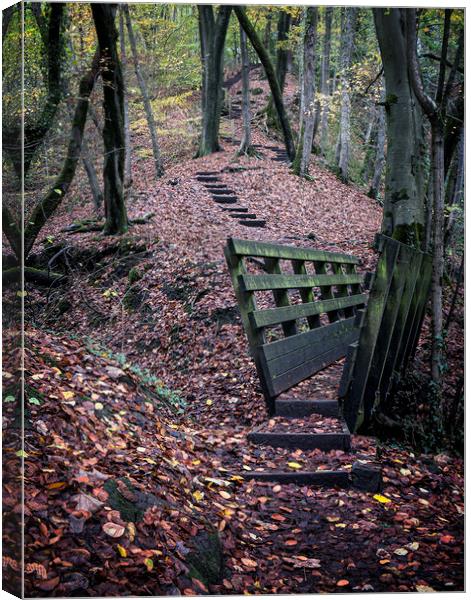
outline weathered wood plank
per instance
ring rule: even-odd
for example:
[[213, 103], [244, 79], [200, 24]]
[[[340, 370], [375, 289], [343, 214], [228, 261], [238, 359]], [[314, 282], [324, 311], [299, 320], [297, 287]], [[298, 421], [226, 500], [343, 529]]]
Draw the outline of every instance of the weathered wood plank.
[[322, 344], [330, 337], [340, 338], [354, 328], [354, 318], [349, 318], [351, 319], [338, 321], [323, 327], [297, 334], [296, 336], [292, 336], [263, 345], [263, 350], [266, 360], [270, 361], [283, 356], [292, 352], [298, 351], [307, 346]]
[[239, 284], [242, 290], [247, 291], [254, 291], [290, 289], [316, 287], [323, 287], [341, 284], [360, 283], [363, 277], [358, 274], [350, 274], [348, 275], [241, 275], [239, 278]]
[[308, 302], [287, 307], [258, 310], [248, 315], [252, 326], [260, 328], [275, 325], [289, 320], [317, 315], [339, 308], [358, 306], [362, 306], [366, 303], [367, 297], [364, 293], [353, 296], [349, 296], [327, 300]]
[[358, 264], [359, 260], [357, 257], [345, 254], [289, 246], [232, 238], [229, 238], [227, 243], [232, 253], [243, 256], [250, 256], [267, 257], [285, 259], [296, 259], [308, 261], [313, 261], [320, 260], [320, 261]]
[[358, 348], [358, 341], [350, 344], [347, 350], [345, 361], [338, 390], [338, 398], [344, 398], [348, 393], [353, 374], [354, 365]]
[[369, 297], [368, 308], [366, 312], [364, 325], [361, 330], [351, 386], [347, 397], [343, 405], [343, 413], [350, 430], [355, 432], [363, 421], [364, 416], [363, 409], [363, 400], [367, 376], [369, 371], [374, 350], [378, 340], [378, 334], [384, 311], [385, 303], [400, 247], [392, 241], [387, 240], [382, 253], [378, 262], [376, 274]]
[[414, 252], [409, 268], [399, 306], [395, 325], [391, 337], [388, 354], [385, 360], [382, 377], [379, 388], [379, 394], [382, 401], [386, 400], [393, 382], [392, 379], [401, 358], [400, 353], [403, 339], [408, 335], [406, 328], [406, 323], [420, 270], [423, 258], [423, 253]]
[[[320, 295], [323, 300], [330, 300], [335, 298], [332, 288], [329, 285], [320, 287]], [[327, 277], [327, 267], [325, 262], [316, 261], [314, 264], [316, 272], [318, 275]], [[336, 321], [340, 318], [337, 310], [334, 310], [327, 313], [328, 318], [331, 323]]]
[[379, 392], [380, 384], [383, 375], [384, 365], [390, 350], [391, 337], [395, 326], [405, 285], [415, 251], [412, 247], [400, 245], [399, 250], [385, 302], [384, 311], [378, 333], [378, 341], [373, 350], [370, 366], [366, 380], [363, 403], [364, 407], [364, 419], [369, 421], [374, 405], [381, 400]]
[[[287, 290], [281, 290], [273, 289], [273, 294], [276, 306], [279, 307], [290, 307], [290, 301]], [[271, 274], [282, 275], [281, 268], [279, 262], [280, 259], [274, 258], [265, 258], [264, 261], [266, 271]], [[297, 335], [296, 319], [284, 321], [282, 324], [283, 331], [286, 337], [287, 336]]]
[[289, 389], [300, 382], [310, 377], [315, 373], [323, 369], [344, 356], [347, 350], [349, 345], [357, 339], [359, 334], [358, 330], [352, 330], [337, 345], [325, 352], [317, 355], [293, 368], [277, 376], [273, 376], [269, 368], [265, 366], [262, 358], [262, 364], [265, 370], [269, 374], [268, 387], [269, 391], [275, 396]]
[[350, 435], [347, 433], [323, 433], [319, 434], [305, 433], [281, 433], [256, 431], [248, 433], [247, 438], [251, 443], [263, 445], [268, 445], [274, 447], [309, 449], [316, 449], [327, 450], [338, 449], [346, 451], [350, 449], [351, 445]]
[[414, 355], [420, 335], [421, 326], [423, 321], [426, 306], [429, 296], [431, 282], [432, 268], [432, 257], [429, 255], [424, 255], [421, 267], [421, 272], [416, 284], [417, 292], [417, 300], [415, 313], [410, 328], [410, 332], [406, 343], [403, 347], [402, 356], [403, 356], [401, 368], [404, 373], [408, 363]]
[[[312, 289], [308, 288], [300, 288], [299, 292], [303, 303], [314, 303], [315, 297]], [[307, 275], [307, 269], [306, 271], [305, 261], [293, 260], [291, 261], [293, 268], [293, 270], [296, 275]], [[310, 329], [316, 328], [320, 326], [320, 320], [319, 313], [315, 313], [314, 315], [306, 315], [308, 323]]]

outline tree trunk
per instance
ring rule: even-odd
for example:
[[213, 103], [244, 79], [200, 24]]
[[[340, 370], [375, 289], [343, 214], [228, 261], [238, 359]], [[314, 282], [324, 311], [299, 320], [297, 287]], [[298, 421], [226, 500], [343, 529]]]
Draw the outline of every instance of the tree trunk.
[[373, 8], [376, 29], [384, 70], [386, 99], [385, 104], [387, 128], [387, 148], [384, 204], [382, 233], [419, 248], [424, 228], [424, 210], [423, 206], [424, 190], [423, 166], [425, 149], [423, 139], [423, 116], [411, 85], [407, 67], [406, 44], [402, 9], [394, 8]]
[[164, 170], [161, 157], [160, 148], [157, 135], [157, 130], [146, 82], [141, 72], [138, 56], [136, 40], [134, 34], [130, 15], [129, 6], [126, 4], [122, 6], [125, 15], [127, 28], [133, 59], [135, 71], [142, 97], [151, 138], [153, 153], [155, 174], [158, 179], [164, 174]]
[[431, 130], [431, 186], [430, 190], [433, 202], [432, 252], [433, 260], [431, 292], [432, 296], [432, 343], [431, 362], [432, 380], [438, 391], [440, 391], [441, 380], [443, 345], [443, 322], [442, 281], [444, 269], [444, 187], [445, 165], [444, 140], [445, 136], [443, 123], [446, 114], [447, 98], [455, 75], [451, 73], [445, 89], [445, 67], [449, 38], [451, 18], [451, 10], [446, 8], [444, 23], [440, 69], [437, 83], [435, 101], [424, 92], [417, 54], [416, 21], [416, 9], [403, 9], [405, 13], [405, 26], [407, 50], [407, 60], [409, 75], [415, 94], [430, 122]]
[[351, 108], [349, 86], [349, 72], [351, 61], [357, 12], [357, 8], [348, 7], [342, 9], [344, 12], [344, 26], [342, 29], [341, 72], [341, 97], [340, 120], [339, 148], [338, 153], [338, 165], [339, 174], [342, 180], [348, 181], [349, 177], [350, 137], [350, 110]]
[[214, 18], [213, 7], [209, 5], [198, 5], [201, 46], [203, 61], [202, 117], [202, 131], [197, 156], [201, 157], [220, 150], [218, 138], [223, 94], [222, 90], [223, 76], [223, 52], [232, 6], [220, 5], [216, 20]]
[[384, 109], [380, 106], [378, 117], [376, 147], [373, 174], [368, 195], [371, 198], [377, 199], [378, 197], [382, 173], [384, 168], [385, 156], [386, 128]]
[[253, 154], [253, 148], [251, 144], [251, 126], [250, 103], [250, 83], [249, 79], [250, 69], [247, 45], [247, 37], [245, 32], [240, 25], [240, 42], [242, 65], [242, 105], [243, 127], [243, 134], [240, 147], [238, 151], [238, 155], [247, 154]]
[[[332, 32], [333, 6], [325, 6], [324, 25], [323, 52], [321, 66], [320, 95], [318, 114], [319, 114], [320, 148], [321, 154], [325, 157], [327, 148], [328, 134], [328, 119], [330, 98], [329, 89], [330, 67], [331, 42]], [[315, 142], [316, 131], [315, 129], [313, 142]]]
[[288, 156], [292, 160], [294, 159], [295, 151], [291, 129], [284, 105], [281, 91], [272, 62], [266, 50], [261, 42], [255, 29], [247, 18], [244, 8], [236, 4], [233, 8], [241, 25], [251, 42], [265, 70], [270, 87], [274, 100], [284, 137], [285, 144]]
[[304, 40], [304, 111], [302, 124], [297, 152], [293, 165], [293, 171], [300, 176], [305, 177], [309, 175], [309, 163], [312, 147], [314, 124], [314, 106], [315, 84], [315, 53], [318, 13], [318, 7], [308, 7], [306, 13], [306, 20]]
[[[289, 30], [291, 23], [291, 15], [283, 10], [281, 10], [278, 17], [277, 34], [277, 41], [278, 45], [276, 57], [276, 76], [281, 90], [281, 94], [283, 95], [288, 63], [288, 52], [284, 46], [287, 39]], [[273, 93], [269, 99], [266, 110], [267, 114], [267, 122], [270, 127], [279, 127], [277, 113], [274, 104]]]
[[124, 92], [122, 72], [117, 50], [117, 42], [118, 34], [115, 24], [116, 4], [102, 4], [92, 3], [91, 6], [100, 50], [101, 72], [103, 83], [103, 104], [105, 121], [103, 131], [104, 153], [104, 168], [103, 173], [104, 183], [105, 224], [104, 231], [106, 235], [122, 234], [128, 230], [128, 222], [124, 196], [124, 161], [125, 157], [124, 118]]
[[100, 213], [102, 209], [104, 200], [95, 167], [91, 158], [86, 140], [83, 138], [81, 153], [83, 165], [87, 175], [91, 190], [95, 209], [97, 213]]
[[447, 186], [445, 202], [450, 208], [445, 225], [445, 237], [444, 244], [447, 248], [448, 241], [451, 239], [455, 223], [458, 207], [464, 207], [464, 135], [462, 134], [455, 152], [455, 167], [452, 173], [453, 177], [449, 175], [449, 181]]
[[[129, 112], [128, 89], [127, 83], [125, 82], [124, 87], [124, 124], [125, 146], [124, 184], [125, 191], [131, 187], [132, 182], [131, 161], [131, 148], [130, 131]], [[124, 81], [126, 77], [127, 60], [124, 28], [123, 5], [121, 5], [119, 12], [119, 30], [120, 44], [121, 60], [123, 75]]]

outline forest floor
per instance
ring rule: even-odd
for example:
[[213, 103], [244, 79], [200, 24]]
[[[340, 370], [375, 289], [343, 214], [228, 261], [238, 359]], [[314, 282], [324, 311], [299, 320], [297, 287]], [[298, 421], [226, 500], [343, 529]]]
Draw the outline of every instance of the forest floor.
[[[26, 563], [35, 565], [27, 577], [26, 595], [160, 595], [296, 593], [368, 591], [372, 592], [463, 590], [463, 461], [448, 454], [425, 455], [397, 446], [380, 446], [384, 485], [380, 495], [353, 490], [326, 489], [242, 480], [238, 471], [349, 468], [358, 455], [376, 456], [375, 439], [354, 436], [352, 452], [261, 449], [247, 442], [246, 433], [267, 420], [263, 399], [244, 335], [222, 249], [228, 237], [273, 241], [350, 253], [361, 258], [360, 272], [374, 270], [376, 257], [371, 245], [381, 221], [381, 206], [354, 187], [344, 184], [317, 162], [311, 167], [312, 182], [295, 177], [269, 146], [283, 146], [256, 129], [253, 142], [259, 145], [260, 158], [233, 158], [237, 146], [226, 140], [220, 153], [194, 160], [189, 157], [169, 166], [163, 179], [155, 182], [149, 157], [135, 161], [128, 210], [131, 219], [153, 211], [155, 217], [120, 238], [105, 238], [96, 232], [73, 234], [62, 230], [73, 221], [90, 217], [90, 205], [72, 201], [81, 194], [80, 181], [44, 231], [35, 250], [47, 259], [60, 247], [68, 246], [61, 259], [68, 270], [68, 285], [44, 292], [31, 288], [25, 298], [27, 333], [26, 491]], [[246, 207], [267, 223], [264, 228], [246, 228], [220, 208], [196, 177], [198, 171], [215, 171]], [[335, 399], [342, 365], [341, 360], [288, 394]], [[240, 120], [226, 120], [223, 127], [240, 140]], [[5, 505], [16, 508], [15, 496], [6, 490]], [[455, 345], [459, 349], [461, 332], [456, 325]], [[6, 568], [13, 570], [19, 566], [7, 561]]]

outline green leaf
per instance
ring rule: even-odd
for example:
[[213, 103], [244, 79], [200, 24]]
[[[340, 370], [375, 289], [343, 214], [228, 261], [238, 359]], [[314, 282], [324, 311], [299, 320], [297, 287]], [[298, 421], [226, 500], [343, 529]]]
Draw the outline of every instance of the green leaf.
[[4, 403], [10, 403], [15, 401], [15, 400], [14, 396], [10, 395], [7, 395], [3, 400]]
[[31, 405], [32, 404], [40, 406], [41, 404], [41, 403], [37, 398], [33, 397], [31, 398], [29, 398], [28, 401]]

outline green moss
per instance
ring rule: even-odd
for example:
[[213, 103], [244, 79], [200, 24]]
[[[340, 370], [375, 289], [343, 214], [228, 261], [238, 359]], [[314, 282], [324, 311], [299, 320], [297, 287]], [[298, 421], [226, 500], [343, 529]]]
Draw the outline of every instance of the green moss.
[[142, 278], [142, 275], [137, 267], [134, 267], [129, 270], [128, 277], [129, 284], [131, 285], [136, 282]]
[[211, 584], [217, 584], [221, 582], [223, 571], [223, 556], [221, 544], [217, 533], [201, 532], [194, 540], [195, 550], [188, 554], [187, 561], [190, 568], [189, 575], [201, 581], [206, 585]]
[[413, 223], [411, 224], [407, 224], [397, 225], [394, 229], [392, 236], [392, 238], [401, 242], [408, 245], [418, 248], [420, 247], [420, 243], [423, 237], [424, 229], [423, 225], [419, 223]]

